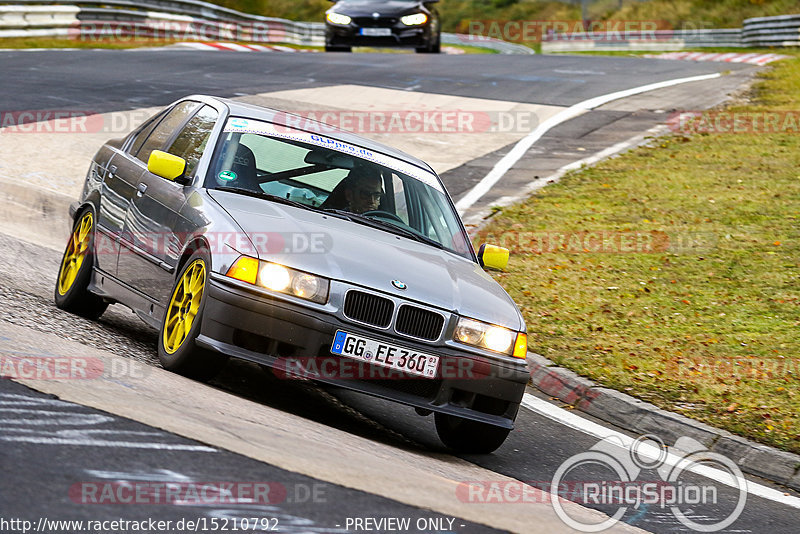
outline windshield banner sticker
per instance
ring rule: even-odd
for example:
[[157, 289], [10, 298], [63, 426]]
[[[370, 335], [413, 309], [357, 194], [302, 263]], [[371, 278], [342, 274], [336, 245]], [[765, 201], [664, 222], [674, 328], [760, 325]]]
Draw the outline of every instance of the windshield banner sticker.
[[237, 117], [228, 119], [224, 132], [229, 133], [247, 133], [265, 135], [311, 144], [330, 149], [370, 161], [406, 174], [435, 189], [444, 194], [443, 188], [435, 176], [413, 165], [392, 157], [334, 139], [319, 135], [290, 129], [291, 128], [280, 125], [280, 129], [270, 123]]

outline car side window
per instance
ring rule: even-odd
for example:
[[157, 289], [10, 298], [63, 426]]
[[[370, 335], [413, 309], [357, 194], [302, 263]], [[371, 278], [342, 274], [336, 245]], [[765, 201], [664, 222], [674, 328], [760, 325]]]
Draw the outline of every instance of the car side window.
[[164, 116], [166, 112], [162, 111], [151, 118], [140, 127], [138, 132], [132, 135], [134, 138], [127, 151], [131, 154], [137, 154], [142, 145], [155, 127]]
[[175, 106], [159, 124], [155, 127], [136, 153], [132, 152], [135, 157], [146, 164], [152, 151], [155, 150], [162, 150], [175, 131], [201, 104], [197, 102], [190, 101], [186, 101]]
[[218, 112], [210, 106], [204, 105], [186, 125], [167, 151], [171, 154], [178, 156], [186, 160], [185, 176], [189, 177], [193, 175], [195, 169], [201, 157], [209, 139], [213, 128], [218, 118]]

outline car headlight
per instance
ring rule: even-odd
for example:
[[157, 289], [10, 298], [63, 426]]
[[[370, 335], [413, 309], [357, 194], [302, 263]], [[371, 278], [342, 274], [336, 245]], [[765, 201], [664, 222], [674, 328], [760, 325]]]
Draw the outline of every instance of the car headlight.
[[428, 19], [427, 15], [423, 13], [414, 14], [401, 17], [401, 22], [405, 25], [410, 26], [421, 25], [426, 23]]
[[326, 15], [326, 20], [332, 24], [343, 25], [349, 25], [352, 19], [348, 16], [334, 12], [329, 12]]
[[527, 335], [522, 332], [518, 332], [502, 327], [462, 317], [458, 320], [453, 337], [455, 341], [469, 345], [487, 349], [501, 354], [512, 355], [518, 358], [525, 359], [527, 354]]
[[327, 303], [329, 288], [329, 280], [323, 277], [300, 271], [275, 263], [263, 261], [247, 256], [240, 256], [228, 270], [226, 276], [274, 291], [296, 296], [308, 300], [322, 304]]

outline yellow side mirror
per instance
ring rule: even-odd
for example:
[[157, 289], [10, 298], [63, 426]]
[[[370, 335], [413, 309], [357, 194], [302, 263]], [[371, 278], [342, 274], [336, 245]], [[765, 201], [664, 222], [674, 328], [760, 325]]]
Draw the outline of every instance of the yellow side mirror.
[[482, 267], [490, 269], [501, 270], [505, 269], [509, 260], [509, 250], [505, 248], [489, 244], [483, 244], [480, 248], [478, 254], [479, 261]]
[[148, 171], [167, 180], [173, 181], [180, 177], [184, 174], [186, 166], [186, 162], [183, 158], [158, 150], [153, 150], [148, 159]]

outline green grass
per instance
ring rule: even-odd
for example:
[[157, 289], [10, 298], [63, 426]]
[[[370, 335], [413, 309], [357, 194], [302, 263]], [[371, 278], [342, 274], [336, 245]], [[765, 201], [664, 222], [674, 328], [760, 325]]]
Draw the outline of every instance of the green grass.
[[[746, 437], [790, 451], [800, 452], [800, 155], [800, 135], [796, 132], [772, 134], [697, 134], [690, 137], [676, 134], [567, 177], [495, 216], [486, 231], [492, 241], [516, 247], [508, 271], [496, 276], [520, 306], [528, 324], [530, 349], [600, 383]], [[753, 104], [739, 105], [736, 111], [799, 110], [800, 102], [800, 53], [792, 52], [793, 58], [775, 63], [753, 89]], [[553, 250], [536, 239], [589, 231], [654, 239], [656, 245], [633, 252], [597, 251], [594, 245], [567, 240], [567, 249]]]

